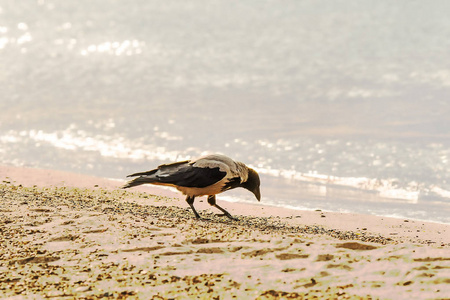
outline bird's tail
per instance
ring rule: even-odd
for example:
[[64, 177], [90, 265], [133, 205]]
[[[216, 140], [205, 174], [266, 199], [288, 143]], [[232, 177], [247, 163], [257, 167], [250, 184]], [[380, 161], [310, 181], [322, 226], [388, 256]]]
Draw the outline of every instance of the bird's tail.
[[133, 177], [140, 176], [129, 181], [123, 186], [122, 185], [122, 189], [124, 189], [144, 184], [157, 182], [156, 181], [158, 180], [153, 176], [152, 176], [155, 172], [156, 174], [157, 169], [146, 172], [136, 173], [126, 176], [129, 177]]

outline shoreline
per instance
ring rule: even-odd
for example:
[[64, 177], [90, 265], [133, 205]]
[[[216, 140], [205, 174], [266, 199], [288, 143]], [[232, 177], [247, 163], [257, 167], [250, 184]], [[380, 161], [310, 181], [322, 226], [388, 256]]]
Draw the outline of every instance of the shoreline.
[[[348, 231], [363, 231], [375, 235], [385, 235], [400, 241], [427, 244], [437, 244], [450, 247], [450, 224], [412, 219], [350, 213], [331, 212], [319, 210], [300, 210], [267, 205], [256, 202], [252, 204], [233, 202], [222, 200], [225, 204], [228, 211], [234, 216], [277, 217], [285, 220], [291, 225], [319, 225], [329, 228]], [[119, 180], [55, 170], [0, 165], [0, 183], [5, 181], [25, 186], [54, 187], [101, 188], [109, 190], [119, 189], [125, 182]], [[171, 205], [183, 208], [188, 208], [183, 195], [174, 189], [163, 188], [150, 185], [143, 185], [127, 190], [131, 192], [139, 192], [171, 198], [165, 205]], [[206, 203], [206, 197], [200, 197], [196, 199], [195, 206], [199, 212], [208, 211], [219, 212]], [[137, 198], [132, 201], [144, 205], [152, 205], [152, 202], [145, 198], [141, 199]], [[217, 201], [221, 202], [219, 194]]]
[[113, 180], [58, 171], [0, 166], [0, 192], [3, 200], [0, 204], [0, 297], [11, 297], [15, 299], [68, 297], [88, 299], [110, 298], [155, 299], [182, 299], [189, 298], [212, 299], [295, 299], [300, 298], [391, 299], [394, 292], [397, 299], [444, 299], [450, 290], [450, 237], [448, 225], [363, 215], [309, 211], [301, 211], [246, 204], [227, 202], [226, 209], [239, 220], [218, 217], [205, 200], [196, 202], [196, 207], [204, 220], [197, 220], [181, 195], [150, 186], [126, 190], [117, 189], [122, 183]]

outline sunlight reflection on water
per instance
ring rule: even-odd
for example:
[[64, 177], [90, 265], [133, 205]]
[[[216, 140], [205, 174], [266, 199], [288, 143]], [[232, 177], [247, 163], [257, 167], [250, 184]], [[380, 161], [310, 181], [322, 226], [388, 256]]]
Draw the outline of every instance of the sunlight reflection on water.
[[450, 195], [450, 103], [447, 99], [450, 92], [449, 52], [450, 20], [447, 15], [450, 1], [436, 1], [432, 3], [402, 1], [391, 4], [323, 0], [316, 2], [287, 1], [283, 6], [273, 2], [231, 2], [219, 0], [205, 4], [200, 1], [66, 1], [55, 2], [42, 0], [26, 2], [6, 0], [0, 4], [0, 91], [0, 163], [53, 168], [118, 178], [136, 170], [212, 152], [224, 153], [253, 166], [264, 176], [267, 202], [271, 204], [312, 209], [316, 207], [387, 214], [391, 209], [398, 215], [423, 215], [432, 219], [447, 220]]

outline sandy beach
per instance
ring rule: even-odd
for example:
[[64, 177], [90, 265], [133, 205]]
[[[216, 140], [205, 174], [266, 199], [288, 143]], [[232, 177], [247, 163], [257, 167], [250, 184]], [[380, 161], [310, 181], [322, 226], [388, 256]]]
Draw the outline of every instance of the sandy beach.
[[290, 210], [258, 205], [230, 203], [218, 200], [238, 221], [217, 216], [204, 199], [198, 199], [196, 206], [204, 220], [196, 220], [182, 197], [173, 192], [152, 187], [141, 187], [126, 191], [118, 189], [122, 183], [117, 181], [57, 171], [0, 166], [0, 244], [0, 297], [15, 299], [58, 298], [67, 299], [127, 298], [136, 299], [372, 299], [450, 299], [450, 225], [413, 220], [328, 212]]

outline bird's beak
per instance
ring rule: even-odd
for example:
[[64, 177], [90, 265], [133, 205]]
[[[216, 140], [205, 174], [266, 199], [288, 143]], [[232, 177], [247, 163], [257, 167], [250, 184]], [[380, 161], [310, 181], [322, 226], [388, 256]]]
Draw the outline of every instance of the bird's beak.
[[257, 200], [260, 201], [261, 196], [259, 187], [253, 191], [254, 194]]

